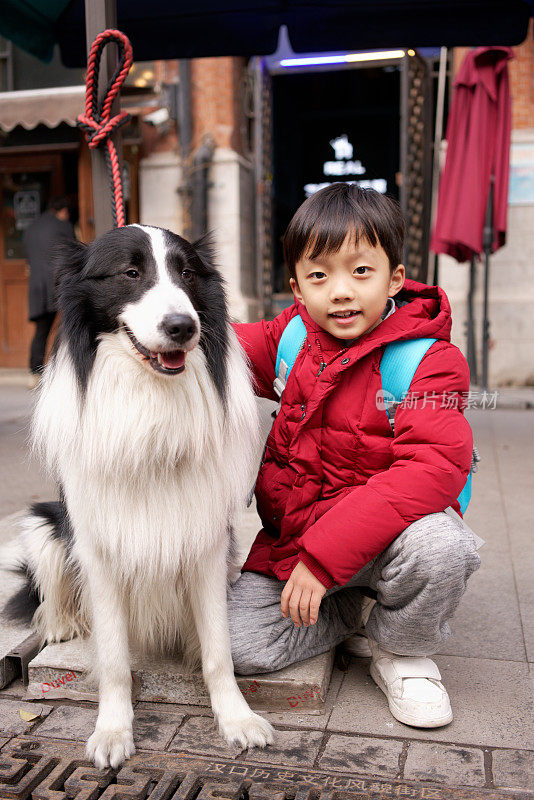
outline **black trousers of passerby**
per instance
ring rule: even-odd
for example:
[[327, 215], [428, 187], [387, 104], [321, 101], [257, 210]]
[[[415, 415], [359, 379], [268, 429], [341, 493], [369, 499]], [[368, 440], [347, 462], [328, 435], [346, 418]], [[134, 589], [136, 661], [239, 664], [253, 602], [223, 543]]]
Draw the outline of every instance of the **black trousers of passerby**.
[[31, 344], [30, 355], [30, 368], [32, 373], [39, 373], [43, 370], [47, 340], [56, 315], [55, 312], [48, 312], [34, 319], [36, 326], [35, 333]]

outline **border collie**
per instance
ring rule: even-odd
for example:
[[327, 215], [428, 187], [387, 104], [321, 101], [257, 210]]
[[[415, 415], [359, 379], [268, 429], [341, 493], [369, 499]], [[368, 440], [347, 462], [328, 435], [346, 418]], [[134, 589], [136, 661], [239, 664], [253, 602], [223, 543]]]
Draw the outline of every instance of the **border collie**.
[[[117, 767], [133, 753], [130, 647], [153, 653], [183, 653], [186, 664], [200, 663], [222, 737], [243, 747], [264, 746], [273, 740], [272, 726], [249, 708], [236, 683], [231, 656], [226, 603], [227, 577], [235, 579], [239, 571], [231, 525], [252, 484], [259, 426], [256, 407], [244, 357], [228, 319], [223, 283], [206, 240], [191, 244], [176, 234], [154, 227], [131, 225], [110, 231], [87, 247], [77, 242], [65, 243], [55, 279], [63, 327], [53, 356], [44, 372], [32, 424], [32, 440], [59, 483], [61, 502], [37, 504], [27, 516], [12, 559], [26, 572], [39, 604], [32, 619], [45, 643], [90, 633], [95, 653], [93, 673], [99, 684], [99, 711], [95, 730], [87, 742], [87, 755], [99, 767]], [[24, 597], [15, 597], [8, 612], [16, 616]]]

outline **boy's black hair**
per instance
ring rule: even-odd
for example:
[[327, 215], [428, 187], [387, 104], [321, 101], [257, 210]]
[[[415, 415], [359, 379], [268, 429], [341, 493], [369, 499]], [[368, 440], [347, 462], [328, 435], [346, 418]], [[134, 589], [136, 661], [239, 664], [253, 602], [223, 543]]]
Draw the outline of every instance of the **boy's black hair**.
[[283, 237], [284, 257], [292, 278], [296, 278], [295, 265], [305, 255], [311, 259], [339, 251], [348, 233], [354, 230], [357, 243], [363, 237], [374, 247], [380, 244], [388, 257], [391, 272], [401, 263], [405, 232], [405, 223], [398, 203], [393, 199], [370, 188], [361, 188], [355, 184], [337, 182], [326, 187], [309, 197], [296, 211]]

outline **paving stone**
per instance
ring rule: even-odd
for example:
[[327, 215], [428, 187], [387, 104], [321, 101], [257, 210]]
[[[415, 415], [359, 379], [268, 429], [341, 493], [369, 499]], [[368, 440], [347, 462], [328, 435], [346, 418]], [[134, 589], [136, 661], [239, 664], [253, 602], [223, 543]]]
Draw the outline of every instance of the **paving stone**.
[[246, 761], [270, 764], [280, 764], [286, 766], [311, 766], [317, 757], [324, 733], [320, 731], [304, 730], [275, 730], [275, 738], [273, 744], [264, 749], [254, 748], [247, 753]]
[[216, 724], [213, 718], [207, 717], [195, 716], [186, 721], [169, 745], [168, 750], [172, 752], [185, 752], [210, 755], [214, 757], [235, 758], [241, 751], [239, 747], [228, 745], [218, 733]]
[[[291, 711], [298, 713], [324, 713], [325, 701], [333, 665], [333, 651], [275, 672], [256, 676], [238, 677], [238, 685], [252, 708], [260, 710]], [[48, 645], [30, 662], [28, 670], [29, 678], [28, 697], [67, 697], [71, 699], [97, 700], [97, 687], [87, 679], [90, 661], [90, 650], [88, 641], [76, 639], [71, 641]], [[163, 659], [155, 661], [149, 658], [133, 656], [132, 661], [132, 671], [135, 682], [135, 698], [140, 700], [209, 706], [209, 698], [200, 672], [185, 672], [179, 660]]]
[[37, 459], [33, 457], [28, 447], [29, 420], [33, 395], [28, 389], [20, 386], [0, 386], [0, 518], [18, 511], [39, 500], [49, 500], [57, 497], [57, 488], [52, 480], [48, 478]]
[[264, 749], [253, 748], [240, 755], [240, 747], [227, 745], [218, 733], [212, 719], [201, 717], [193, 717], [185, 722], [176, 735], [168, 749], [172, 752], [183, 752], [230, 758], [235, 758], [238, 754], [241, 760], [269, 764], [281, 764], [289, 766], [311, 766], [317, 756], [323, 735], [320, 731], [297, 730], [275, 731], [275, 742]]
[[[520, 607], [516, 589], [517, 579], [512, 562], [507, 520], [504, 510], [504, 498], [499, 477], [499, 462], [495, 449], [495, 436], [489, 412], [485, 417], [478, 413], [472, 421], [475, 439], [483, 457], [473, 481], [473, 497], [466, 514], [466, 523], [487, 542], [479, 552], [482, 562], [480, 567], [469, 579], [466, 592], [461, 601], [458, 610], [450, 622], [452, 635], [440, 649], [440, 653], [461, 656], [519, 661], [526, 661], [524, 627], [521, 623]], [[531, 536], [530, 517], [525, 513], [523, 526], [526, 535]], [[525, 543], [523, 550], [524, 558], [528, 559], [531, 548]], [[525, 499], [531, 503], [530, 494], [527, 490]], [[525, 461], [520, 459], [520, 465], [524, 468]], [[497, 584], [499, 588], [497, 596], [494, 589]], [[529, 480], [528, 471], [524, 476]]]
[[4, 745], [9, 741], [10, 741], [10, 738], [0, 738], [0, 751]]
[[498, 465], [497, 473], [502, 487], [503, 506], [506, 514], [507, 531], [519, 602], [520, 616], [527, 649], [528, 660], [534, 660], [534, 582], [532, 578], [534, 570], [534, 548], [532, 548], [532, 497], [531, 490], [534, 477], [532, 450], [534, 442], [532, 421], [533, 417], [532, 412], [520, 413], [502, 412], [500, 425], [493, 424], [496, 458]]
[[532, 724], [532, 693], [528, 672], [528, 664], [485, 659], [440, 656], [435, 658], [450, 696], [454, 715], [452, 723], [441, 728], [427, 730], [404, 725], [392, 717], [383, 693], [373, 682], [368, 673], [368, 660], [354, 659], [342, 685], [327, 725], [327, 730], [374, 736], [453, 742], [469, 745], [534, 749], [534, 730]]
[[[21, 520], [24, 515], [24, 511], [20, 510], [0, 519], [0, 544], [4, 545], [14, 538], [18, 530], [18, 526]], [[6, 574], [9, 575], [9, 572], [5, 573], [2, 570], [2, 575]]]
[[357, 774], [395, 778], [399, 772], [399, 757], [403, 748], [403, 741], [349, 736], [344, 736], [333, 734], [329, 739], [319, 763], [321, 769], [353, 772]]
[[178, 714], [186, 714], [192, 716], [203, 716], [213, 718], [213, 713], [210, 707], [190, 704], [170, 703], [165, 703], [149, 701], [136, 701], [133, 708], [145, 711], [159, 711], [163, 710]]
[[534, 791], [534, 752], [521, 750], [496, 750], [492, 752], [493, 768], [494, 787], [512, 789], [521, 789]]
[[408, 780], [422, 780], [445, 784], [449, 786], [484, 786], [486, 782], [484, 766], [484, 757], [481, 749], [435, 743], [410, 742], [404, 772], [404, 778]]
[[[80, 741], [86, 741], [94, 730], [98, 712], [96, 708], [83, 708], [76, 706], [59, 706], [45, 721], [36, 732], [39, 736]], [[135, 744], [139, 749], [152, 750], [164, 750], [171, 741], [183, 719], [183, 715], [152, 711], [135, 711], [133, 727]]]
[[[23, 702], [16, 700], [0, 699], [0, 734], [6, 736], [19, 735], [28, 732], [33, 729], [38, 721], [48, 715], [52, 710], [52, 706], [37, 703]], [[37, 720], [24, 721], [20, 715], [20, 710], [33, 714], [40, 714]]]

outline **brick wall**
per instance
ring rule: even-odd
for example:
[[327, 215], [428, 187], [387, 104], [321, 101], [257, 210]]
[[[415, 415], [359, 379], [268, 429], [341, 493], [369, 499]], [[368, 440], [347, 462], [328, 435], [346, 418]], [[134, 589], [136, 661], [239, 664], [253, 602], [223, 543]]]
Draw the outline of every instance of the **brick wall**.
[[[200, 146], [206, 134], [211, 134], [217, 147], [230, 148], [242, 156], [244, 152], [242, 125], [244, 121], [241, 105], [242, 84], [246, 63], [244, 58], [228, 57], [195, 59], [191, 60], [191, 84], [192, 148], [193, 152]], [[164, 133], [146, 123], [141, 123], [143, 142], [142, 157], [155, 153], [179, 152], [179, 141], [174, 124]], [[179, 64], [177, 60], [154, 62], [156, 82], [174, 83], [179, 77]]]
[[[515, 59], [509, 62], [510, 85], [512, 100], [512, 129], [534, 128], [534, 54], [533, 21], [531, 19], [528, 36], [522, 44], [513, 48]], [[454, 53], [454, 75], [456, 75], [469, 48], [455, 48]]]
[[523, 44], [513, 49], [517, 58], [510, 63], [510, 70], [512, 101], [512, 129], [534, 128], [534, 53], [533, 20], [530, 21], [529, 35]]
[[191, 63], [191, 87], [193, 130], [193, 151], [200, 145], [204, 136], [208, 133], [213, 136], [216, 146], [232, 149], [239, 154], [243, 153], [241, 124], [242, 114], [240, 106], [241, 93], [240, 89], [246, 59], [233, 57], [193, 59]]

